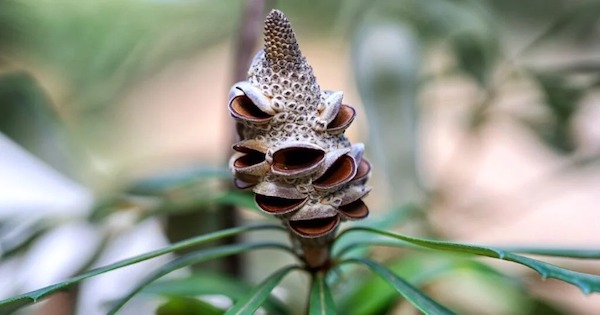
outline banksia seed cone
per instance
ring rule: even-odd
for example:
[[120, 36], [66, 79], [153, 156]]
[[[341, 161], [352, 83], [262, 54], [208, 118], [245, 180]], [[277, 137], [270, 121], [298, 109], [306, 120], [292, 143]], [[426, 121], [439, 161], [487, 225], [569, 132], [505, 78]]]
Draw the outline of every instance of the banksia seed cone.
[[300, 51], [290, 23], [282, 12], [273, 9], [265, 20], [265, 49], [256, 54], [248, 73], [248, 80], [236, 83], [231, 89], [229, 95], [229, 111], [237, 121], [237, 128], [241, 141], [232, 147], [237, 152], [232, 156], [230, 165], [234, 174], [236, 188], [251, 189], [256, 193], [255, 199], [260, 209], [281, 219], [306, 251], [306, 246], [324, 246], [333, 238], [340, 221], [362, 219], [368, 215], [368, 209], [361, 199], [370, 191], [365, 185], [370, 173], [370, 163], [362, 157], [364, 149], [363, 144], [351, 144], [343, 134], [355, 117], [355, 109], [342, 103], [343, 92], [321, 90], [310, 66]]

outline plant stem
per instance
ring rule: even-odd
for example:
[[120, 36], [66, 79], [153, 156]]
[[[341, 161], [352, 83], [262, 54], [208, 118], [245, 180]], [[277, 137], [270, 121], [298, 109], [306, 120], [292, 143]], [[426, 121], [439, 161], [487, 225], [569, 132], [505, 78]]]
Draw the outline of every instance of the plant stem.
[[304, 259], [307, 266], [309, 270], [324, 270], [328, 269], [331, 265], [331, 254], [330, 256], [331, 243], [321, 245], [305, 244], [301, 244]]

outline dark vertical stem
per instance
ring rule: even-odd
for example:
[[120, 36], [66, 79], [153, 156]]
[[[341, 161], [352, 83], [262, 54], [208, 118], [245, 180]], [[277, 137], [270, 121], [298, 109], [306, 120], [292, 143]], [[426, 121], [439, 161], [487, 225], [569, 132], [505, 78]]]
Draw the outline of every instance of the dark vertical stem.
[[[233, 73], [232, 84], [246, 79], [249, 66], [255, 53], [256, 47], [262, 31], [262, 24], [265, 13], [265, 0], [247, 0], [243, 2], [244, 6], [237, 34], [238, 35], [234, 50]], [[224, 205], [219, 207], [216, 212], [220, 214], [220, 226], [224, 228], [239, 225], [239, 218], [238, 211], [233, 205]], [[225, 267], [228, 272], [235, 275], [241, 275], [243, 272], [243, 263], [240, 256], [236, 255], [225, 259]], [[229, 130], [229, 142], [226, 148], [225, 157], [231, 154], [230, 150], [231, 146], [236, 140], [236, 132], [233, 126]], [[227, 243], [236, 243], [240, 241], [237, 235], [226, 240]], [[233, 187], [228, 188], [233, 189]]]
[[262, 25], [265, 13], [265, 0], [246, 0], [241, 19], [235, 50], [233, 76], [233, 83], [246, 79], [249, 66], [254, 55], [258, 40], [262, 31]]
[[[167, 233], [171, 241], [176, 241], [188, 238], [194, 235], [206, 233], [239, 225], [239, 217], [236, 207], [228, 205], [217, 205], [215, 210], [204, 206], [182, 214], [168, 216]], [[234, 44], [233, 76], [232, 83], [246, 79], [246, 74], [254, 53], [261, 33], [265, 7], [265, 0], [248, 0], [243, 2], [243, 9], [241, 14], [239, 27], [235, 32], [237, 39]], [[234, 276], [241, 276], [243, 272], [243, 263], [239, 256], [230, 256], [212, 264], [197, 266], [197, 268], [206, 269], [227, 273]], [[228, 142], [224, 148], [223, 156], [227, 158], [231, 153], [230, 149], [235, 140], [236, 134], [233, 126], [229, 131]], [[232, 244], [241, 241], [237, 236], [222, 240], [219, 244]], [[224, 114], [227, 104], [220, 104]]]

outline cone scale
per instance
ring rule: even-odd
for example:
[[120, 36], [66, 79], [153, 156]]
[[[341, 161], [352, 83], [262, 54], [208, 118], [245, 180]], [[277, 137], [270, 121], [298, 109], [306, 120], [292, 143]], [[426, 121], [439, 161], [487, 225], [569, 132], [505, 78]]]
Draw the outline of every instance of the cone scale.
[[321, 90], [311, 67], [301, 52], [290, 22], [281, 11], [272, 10], [265, 20], [264, 48], [257, 53], [250, 67], [247, 80], [236, 83], [230, 90], [228, 107], [232, 118], [236, 120], [240, 141], [234, 145], [235, 154], [231, 158], [230, 167], [235, 178], [236, 188], [253, 190], [257, 204], [261, 210], [280, 219], [290, 232], [292, 243], [297, 247], [308, 268], [314, 269], [323, 268], [329, 264], [329, 251], [331, 243], [342, 221], [363, 219], [370, 213], [365, 203], [361, 200], [370, 190], [365, 184], [370, 174], [370, 164], [363, 156], [364, 147], [361, 143], [353, 144], [343, 135], [354, 119], [356, 112], [351, 106], [342, 103], [343, 91]]

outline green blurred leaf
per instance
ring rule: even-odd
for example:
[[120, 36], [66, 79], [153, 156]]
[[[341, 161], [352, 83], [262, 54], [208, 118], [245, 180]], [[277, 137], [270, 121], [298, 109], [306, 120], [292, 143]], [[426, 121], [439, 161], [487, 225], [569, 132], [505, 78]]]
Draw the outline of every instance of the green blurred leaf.
[[213, 209], [211, 206], [234, 206], [251, 210], [262, 215], [266, 218], [273, 219], [271, 216], [259, 210], [254, 200], [254, 194], [248, 191], [242, 191], [229, 188], [215, 187], [214, 178], [207, 177], [205, 178], [198, 178], [192, 182], [178, 183], [171, 183], [174, 185], [156, 186], [146, 190], [137, 188], [131, 191], [139, 194], [130, 194], [113, 196], [96, 203], [90, 219], [97, 222], [105, 218], [112, 213], [128, 207], [135, 206], [144, 209], [143, 214], [139, 220], [158, 215], [171, 215], [198, 212], [200, 208], [207, 213]]
[[224, 313], [224, 310], [218, 308], [206, 302], [197, 299], [189, 298], [171, 298], [166, 302], [158, 307], [155, 314], [158, 315], [219, 315]]
[[186, 194], [186, 196], [181, 196], [176, 199], [167, 199], [158, 207], [146, 214], [148, 216], [164, 214], [176, 214], [193, 211], [192, 212], [198, 211], [199, 207], [214, 205], [232, 205], [234, 206], [252, 210], [272, 220], [272, 217], [259, 210], [254, 200], [254, 195], [248, 192], [232, 190], [222, 191], [214, 191], [210, 189], [207, 189], [197, 194]]
[[179, 188], [189, 187], [196, 184], [200, 181], [208, 179], [231, 179], [232, 177], [231, 172], [225, 168], [216, 168], [199, 167], [190, 169], [158, 175], [148, 178], [142, 179], [132, 183], [130, 187], [126, 189], [127, 193], [138, 195], [154, 195], [163, 194], [167, 191]]
[[453, 312], [433, 300], [424, 293], [394, 273], [386, 267], [372, 260], [361, 258], [357, 258], [353, 259], [348, 259], [341, 262], [341, 264], [348, 263], [357, 263], [365, 265], [384, 280], [411, 303], [425, 314], [454, 314]]
[[501, 53], [500, 34], [496, 25], [499, 16], [492, 14], [492, 10], [486, 2], [476, 1], [456, 1], [457, 12], [452, 20], [448, 20], [447, 23], [452, 23], [455, 25], [448, 25], [449, 38], [451, 47], [454, 51], [460, 69], [472, 77], [483, 87], [488, 87], [498, 58]]
[[[192, 276], [178, 279], [154, 282], [143, 289], [142, 293], [158, 294], [168, 296], [184, 296], [191, 297], [210, 294], [219, 294], [228, 296], [234, 301], [238, 300], [246, 294], [252, 289], [252, 285], [238, 279], [219, 274], [212, 272], [201, 273], [195, 272]], [[274, 314], [288, 314], [290, 313], [283, 304], [276, 299], [269, 297], [263, 305], [264, 309], [268, 312]]]
[[577, 108], [577, 103], [583, 95], [581, 90], [568, 84], [563, 76], [559, 74], [555, 75], [546, 73], [534, 73], [534, 76], [539, 84], [545, 97], [546, 104], [555, 118], [560, 122], [567, 122], [574, 114]]
[[55, 222], [49, 222], [53, 220], [41, 220], [35, 219], [29, 222], [25, 222], [21, 219], [15, 219], [11, 218], [0, 223], [0, 260], [9, 258], [13, 255], [21, 253], [29, 247], [33, 243], [52, 228]]
[[361, 25], [354, 38], [352, 45], [352, 62], [355, 80], [371, 126], [378, 126], [370, 131], [370, 148], [373, 162], [379, 166], [380, 177], [385, 179], [391, 192], [403, 192], [389, 195], [391, 204], [399, 204], [420, 197], [420, 180], [417, 173], [418, 148], [417, 135], [419, 118], [418, 113], [417, 95], [422, 52], [420, 40], [411, 26], [400, 22], [384, 22], [379, 21]]
[[544, 46], [542, 44], [556, 38], [557, 36], [562, 35], [571, 39], [577, 39], [583, 37], [594, 36], [594, 32], [588, 31], [598, 23], [598, 10], [600, 10], [600, 1], [581, 1], [583, 2], [572, 3], [568, 7], [561, 10], [559, 16], [553, 19], [543, 31], [525, 47], [518, 53], [522, 55]]
[[103, 155], [114, 153], [114, 139], [121, 137], [122, 129], [106, 127], [115, 122], [115, 117], [122, 117], [121, 106], [125, 97], [141, 82], [178, 61], [191, 58], [207, 48], [224, 41], [231, 35], [241, 8], [240, 1], [219, 2], [203, 1], [145, 1], [131, 0], [109, 1], [82, 0], [69, 1], [67, 5], [60, 5], [52, 1], [18, 2], [22, 4], [15, 13], [21, 18], [19, 42], [11, 47], [11, 58], [15, 60], [14, 64], [23, 64], [36, 70], [43, 86], [59, 87], [51, 95], [67, 121], [71, 132], [88, 151]]
[[0, 131], [17, 143], [56, 169], [72, 177], [76, 175], [74, 171], [77, 162], [74, 157], [74, 148], [67, 137], [59, 115], [54, 109], [46, 93], [40, 86], [34, 77], [28, 73], [20, 71], [14, 71], [0, 76]]
[[473, 32], [464, 32], [456, 34], [452, 37], [451, 42], [452, 47], [455, 52], [459, 67], [459, 69], [471, 76], [482, 86], [487, 86], [497, 57], [497, 38], [492, 34]]
[[232, 176], [230, 171], [224, 168], [212, 168], [200, 167], [192, 169], [161, 175], [141, 180], [134, 183], [126, 190], [129, 194], [145, 196], [154, 196], [164, 198], [164, 202], [149, 214], [168, 213], [168, 214], [193, 209], [195, 212], [199, 206], [212, 205], [232, 205], [254, 210], [261, 213], [256, 205], [253, 194], [248, 192], [231, 189], [216, 187], [214, 180], [232, 180]]
[[130, 300], [149, 284], [166, 275], [173, 271], [184, 267], [219, 258], [233, 255], [257, 249], [263, 249], [268, 248], [286, 250], [293, 254], [293, 251], [286, 246], [278, 243], [266, 243], [261, 243], [239, 244], [221, 246], [195, 252], [182, 256], [167, 264], [161, 267], [141, 281], [137, 286], [115, 304], [107, 314], [114, 315]]
[[[517, 283], [489, 266], [481, 262], [452, 255], [446, 255], [438, 253], [428, 253], [424, 254], [417, 254], [405, 255], [388, 265], [389, 269], [397, 275], [405, 279], [412, 284], [418, 287], [434, 281], [443, 280], [442, 277], [449, 274], [455, 274], [461, 272], [465, 272], [479, 277], [488, 276], [496, 286], [505, 287], [510, 286], [513, 291]], [[356, 284], [356, 288], [341, 300], [341, 313], [351, 313], [357, 315], [384, 314], [397, 303], [400, 298], [392, 288], [381, 278], [373, 275]], [[511, 299], [511, 303], [518, 307], [524, 304]], [[377, 294], [370, 294], [370, 292], [377, 292]]]
[[261, 307], [264, 302], [271, 294], [273, 290], [290, 271], [301, 268], [298, 266], [288, 266], [280, 269], [271, 275], [247, 294], [246, 296], [234, 304], [225, 314], [230, 315], [236, 314], [237, 315], [241, 315], [252, 314]]
[[523, 123], [533, 131], [544, 143], [557, 152], [562, 153], [572, 153], [576, 148], [576, 141], [573, 136], [572, 123], [573, 125], [573, 118], [578, 109], [580, 101], [586, 93], [586, 89], [569, 84], [566, 78], [562, 74], [532, 72], [531, 73], [538, 83], [544, 98], [544, 103], [550, 114], [550, 119], [548, 122], [541, 124], [523, 120]]
[[56, 284], [0, 301], [0, 313], [10, 313], [27, 305], [38, 302], [41, 299], [45, 298], [54, 293], [65, 290], [74, 285], [84, 280], [110, 271], [130, 265], [162, 255], [194, 246], [239, 234], [255, 230], [273, 229], [280, 230], [284, 229], [278, 225], [252, 225], [250, 226], [232, 228], [203, 235], [173, 244], [169, 246], [127, 259], [102, 267], [94, 269]]
[[[392, 307], [394, 301], [399, 298], [395, 290], [389, 286], [386, 281], [377, 276], [373, 275], [361, 283], [356, 284], [357, 288], [346, 297], [341, 304], [342, 313], [347, 313], [351, 311], [354, 315], [383, 314]], [[412, 256], [405, 256], [396, 262], [389, 265], [390, 270], [400, 277], [404, 278], [417, 287], [422, 283], [414, 280], [415, 276], [424, 273], [435, 274], [430, 271], [431, 260], [419, 259], [422, 257]], [[422, 281], [427, 281], [426, 277], [421, 276]], [[377, 292], [377, 294], [369, 294], [372, 292]]]
[[583, 293], [588, 294], [595, 292], [600, 292], [600, 276], [582, 273], [562, 268], [545, 262], [522, 256], [496, 248], [441, 241], [430, 240], [412, 237], [387, 231], [360, 227], [355, 227], [346, 230], [339, 235], [338, 238], [348, 233], [358, 231], [367, 231], [413, 244], [424, 248], [483, 256], [510, 261], [526, 266], [536, 271], [544, 278], [552, 278], [572, 284], [578, 287]]
[[309, 313], [311, 315], [333, 315], [337, 314], [336, 309], [331, 293], [329, 286], [327, 283], [325, 273], [319, 272], [313, 277], [310, 294]]
[[533, 299], [532, 304], [529, 310], [529, 315], [568, 315], [569, 312], [561, 309], [558, 305], [552, 305], [552, 302], [539, 299]]
[[21, 38], [22, 25], [25, 19], [27, 18], [19, 14], [23, 5], [17, 1], [13, 0], [4, 0], [0, 2], [0, 66], [4, 63], [5, 54], [9, 53], [12, 48], [20, 42]]
[[68, 104], [93, 113], [107, 106], [126, 89], [129, 85], [173, 60], [196, 51], [200, 48], [219, 42], [232, 30], [236, 19], [231, 17], [238, 14], [240, 6], [227, 3], [176, 1], [146, 1], [142, 3], [135, 0], [109, 1], [81, 0], [64, 5], [57, 5], [52, 2], [41, 2], [26, 6], [26, 11], [22, 13], [30, 16], [31, 22], [25, 25], [27, 43], [22, 47], [31, 57], [51, 65], [59, 76], [68, 80], [75, 101]]

